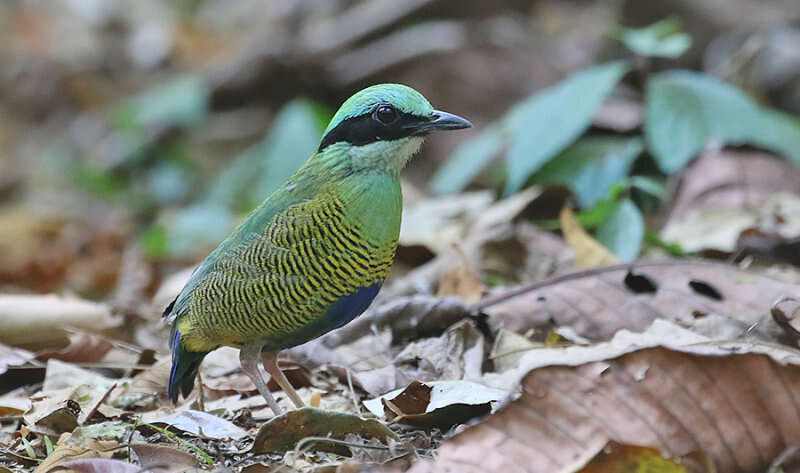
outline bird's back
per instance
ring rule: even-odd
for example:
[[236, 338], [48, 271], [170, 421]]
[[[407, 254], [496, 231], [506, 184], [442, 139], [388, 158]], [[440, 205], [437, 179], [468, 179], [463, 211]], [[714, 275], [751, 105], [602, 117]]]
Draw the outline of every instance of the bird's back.
[[395, 252], [400, 223], [401, 197], [399, 182], [394, 176], [381, 172], [319, 177], [319, 172], [304, 177], [302, 170], [284, 189], [275, 194], [251, 214], [229, 238], [202, 263], [172, 308], [181, 342], [186, 349], [194, 352], [209, 351], [219, 346], [239, 346], [251, 340], [263, 341], [265, 350], [275, 350], [300, 344], [346, 323], [367, 308], [388, 273]]

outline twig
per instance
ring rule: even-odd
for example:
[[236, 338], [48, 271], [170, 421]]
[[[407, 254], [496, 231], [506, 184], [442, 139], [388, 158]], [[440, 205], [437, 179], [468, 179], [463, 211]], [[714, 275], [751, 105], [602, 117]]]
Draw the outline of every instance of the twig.
[[361, 416], [362, 412], [353, 387], [351, 371], [349, 368], [345, 368], [347, 376], [348, 385], [354, 405], [355, 409], [359, 416]]

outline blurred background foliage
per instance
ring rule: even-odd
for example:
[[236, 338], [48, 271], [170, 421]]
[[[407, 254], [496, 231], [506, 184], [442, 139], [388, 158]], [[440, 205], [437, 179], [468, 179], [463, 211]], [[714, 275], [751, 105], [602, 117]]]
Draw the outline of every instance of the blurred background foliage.
[[432, 138], [405, 175], [407, 199], [489, 188], [499, 199], [536, 184], [547, 189], [543, 202], [529, 218], [552, 230], [560, 208], [567, 199], [579, 208], [578, 219], [622, 260], [636, 259], [644, 242], [682, 253], [645, 229], [657, 227], [676, 175], [707, 146], [755, 147], [800, 165], [800, 4], [794, 0], [724, 0], [640, 2], [633, 0], [506, 0], [490, 2], [444, 0], [270, 1], [183, 0], [179, 1], [23, 0], [0, 3], [0, 228], [0, 284], [40, 291], [67, 288], [96, 297], [113, 289], [126, 249], [138, 247], [158, 276], [149, 283], [154, 287], [162, 276], [203, 257], [249, 212], [313, 152], [329, 117], [341, 101], [367, 84], [396, 81], [416, 87], [440, 108], [468, 117], [476, 125], [471, 131]]

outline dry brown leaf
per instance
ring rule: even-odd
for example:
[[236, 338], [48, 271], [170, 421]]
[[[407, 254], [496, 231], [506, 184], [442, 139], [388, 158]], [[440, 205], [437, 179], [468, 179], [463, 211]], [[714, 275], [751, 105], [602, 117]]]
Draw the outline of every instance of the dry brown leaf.
[[479, 380], [482, 373], [482, 366], [486, 351], [486, 344], [483, 336], [472, 320], [462, 320], [449, 328], [439, 337], [425, 338], [408, 343], [394, 359], [393, 363], [397, 371], [397, 384], [388, 389], [394, 389], [411, 381], [458, 380], [464, 379], [471, 380]]
[[559, 217], [562, 231], [566, 240], [574, 252], [575, 265], [580, 268], [588, 268], [613, 264], [618, 263], [619, 259], [606, 248], [586, 232], [574, 216], [572, 209], [568, 205], [561, 209]]
[[[88, 461], [89, 466], [94, 462], [100, 461], [102, 459], [108, 459], [123, 446], [115, 441], [110, 441], [90, 439], [86, 439], [79, 445], [69, 444], [69, 437], [65, 435], [65, 441], [60, 440], [57, 447], [34, 471], [34, 473], [46, 473], [54, 470], [57, 471], [71, 470], [80, 472], [87, 471], [97, 471], [101, 472], [106, 471], [121, 472], [125, 470], [86, 470], [83, 465], [87, 465], [87, 463], [78, 463], [84, 461]], [[138, 468], [140, 467], [125, 462], [125, 464]]]
[[715, 250], [729, 253], [741, 249], [747, 249], [756, 253], [769, 255], [782, 245], [788, 244], [800, 235], [800, 171], [789, 163], [763, 153], [723, 150], [705, 154], [688, 168], [683, 177], [668, 221], [661, 232], [663, 240], [679, 243], [685, 251]]
[[53, 351], [50, 350], [37, 353], [36, 358], [41, 361], [46, 361], [52, 358], [67, 362], [96, 362], [101, 360], [114, 346], [109, 340], [101, 335], [81, 332], [67, 334], [70, 341], [69, 345], [61, 350]]
[[164, 416], [162, 412], [156, 411], [145, 413], [142, 417], [142, 422], [161, 425], [183, 431], [202, 438], [213, 439], [239, 439], [246, 436], [247, 432], [226, 420], [204, 412], [191, 410], [185, 410], [170, 415]]
[[186, 452], [174, 448], [161, 445], [138, 443], [134, 443], [130, 447], [136, 454], [141, 464], [141, 468], [145, 470], [150, 469], [154, 472], [163, 473], [181, 473], [194, 468], [197, 462], [194, 456]]
[[401, 229], [399, 237], [399, 244], [405, 246], [423, 245], [436, 254], [448, 251], [452, 245], [463, 240], [470, 226], [492, 203], [494, 197], [491, 191], [476, 192], [425, 199], [404, 209]]
[[489, 323], [498, 329], [503, 328], [521, 333], [537, 328], [548, 328], [554, 325], [571, 327], [578, 335], [593, 340], [607, 339], [620, 329], [642, 330], [657, 318], [670, 319], [681, 325], [717, 338], [734, 338], [745, 336], [767, 340], [782, 339], [783, 330], [768, 316], [772, 303], [785, 295], [800, 293], [800, 286], [770, 278], [723, 264], [695, 261], [663, 261], [659, 262], [643, 262], [593, 269], [554, 277], [487, 298], [474, 306], [489, 315]]
[[0, 342], [30, 348], [59, 348], [67, 345], [69, 341], [66, 329], [72, 328], [84, 331], [96, 332], [120, 325], [120, 321], [113, 317], [109, 308], [104, 304], [92, 302], [76, 298], [53, 295], [0, 295]]
[[706, 153], [693, 162], [683, 175], [671, 212], [671, 218], [680, 218], [693, 208], [711, 208], [721, 210], [740, 210], [756, 207], [769, 196], [777, 192], [800, 193], [800, 171], [789, 163], [764, 153], [736, 151], [728, 149]]
[[20, 366], [35, 358], [35, 354], [29, 351], [23, 349], [15, 348], [2, 344], [0, 344], [0, 376], [7, 371], [9, 367]]
[[457, 262], [441, 274], [439, 280], [437, 296], [441, 297], [450, 296], [457, 296], [463, 299], [467, 303], [473, 303], [478, 301], [483, 294], [484, 290], [483, 282], [478, 272], [466, 256], [461, 248], [456, 245], [454, 251]]
[[119, 460], [107, 458], [81, 457], [74, 455], [71, 460], [47, 465], [47, 469], [42, 468], [43, 463], [33, 473], [65, 472], [88, 473], [138, 473], [142, 472], [142, 468], [137, 465]]
[[[319, 437], [328, 437], [341, 440], [350, 435], [355, 434], [368, 439], [378, 439], [385, 441], [392, 439], [398, 439], [396, 435], [383, 424], [373, 419], [366, 420], [352, 414], [330, 411], [310, 407], [306, 407], [287, 412], [271, 419], [261, 426], [256, 436], [251, 451], [255, 453], [260, 453], [277, 451], [284, 452], [296, 448], [298, 442], [310, 436]], [[321, 443], [315, 444], [315, 448], [348, 454], [349, 450], [341, 445]]]
[[[788, 445], [800, 443], [800, 412], [795, 401], [800, 395], [800, 359], [795, 352], [771, 346], [746, 343], [683, 345], [679, 350], [660, 347], [637, 349], [638, 337], [627, 335], [633, 351], [607, 360], [609, 343], [591, 347], [572, 347], [573, 353], [582, 352], [583, 358], [568, 366], [559, 366], [553, 355], [550, 365], [535, 369], [522, 379], [522, 397], [485, 421], [444, 444], [435, 463], [420, 463], [410, 470], [414, 473], [456, 471], [467, 473], [491, 471], [518, 472], [571, 472], [583, 465], [610, 441], [653, 447], [672, 457], [682, 457], [698, 451], [706, 452], [721, 472], [762, 472]], [[781, 365], [774, 358], [787, 360], [792, 365]], [[600, 355], [591, 361], [593, 349]]]

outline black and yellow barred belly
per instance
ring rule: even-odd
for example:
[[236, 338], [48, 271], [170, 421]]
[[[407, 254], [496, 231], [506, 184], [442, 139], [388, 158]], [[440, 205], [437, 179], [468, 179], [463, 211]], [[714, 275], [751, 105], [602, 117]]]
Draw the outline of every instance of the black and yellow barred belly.
[[265, 350], [275, 350], [300, 344], [342, 325], [358, 315], [369, 305], [389, 271], [397, 245], [396, 240], [382, 243], [370, 241], [356, 216], [348, 215], [344, 203], [329, 194], [291, 206], [274, 216], [262, 232], [254, 232], [221, 256], [192, 290], [190, 303], [178, 326], [187, 350], [205, 351], [224, 345], [238, 347], [251, 340], [263, 341]]

